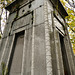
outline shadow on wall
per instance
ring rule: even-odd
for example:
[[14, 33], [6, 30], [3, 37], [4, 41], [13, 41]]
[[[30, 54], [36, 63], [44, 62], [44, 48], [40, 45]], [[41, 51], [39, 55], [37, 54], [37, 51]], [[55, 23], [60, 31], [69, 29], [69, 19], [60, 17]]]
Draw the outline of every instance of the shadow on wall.
[[1, 44], [1, 38], [0, 40], [0, 46]]

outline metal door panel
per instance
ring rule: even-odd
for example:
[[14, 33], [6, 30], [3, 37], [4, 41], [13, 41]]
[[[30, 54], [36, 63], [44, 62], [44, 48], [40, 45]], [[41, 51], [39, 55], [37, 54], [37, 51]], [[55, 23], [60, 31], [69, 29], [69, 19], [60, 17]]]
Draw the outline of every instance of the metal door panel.
[[13, 50], [14, 52], [13, 56], [10, 70], [10, 74], [8, 75], [12, 75], [14, 72], [14, 75], [17, 75], [21, 74], [22, 61], [23, 53], [23, 49], [24, 39], [24, 35], [20, 35], [18, 36], [17, 37], [15, 43], [16, 41], [16, 43]]

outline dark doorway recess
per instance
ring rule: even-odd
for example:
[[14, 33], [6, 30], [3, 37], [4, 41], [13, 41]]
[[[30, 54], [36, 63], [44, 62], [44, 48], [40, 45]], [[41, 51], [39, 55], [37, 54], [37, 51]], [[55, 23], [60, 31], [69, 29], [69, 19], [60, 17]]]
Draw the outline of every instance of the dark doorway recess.
[[71, 75], [69, 66], [68, 62], [67, 55], [64, 42], [64, 37], [60, 34], [59, 33], [60, 40], [61, 50], [63, 62], [64, 71], [64, 75]]
[[7, 73], [10, 75], [21, 75], [22, 62], [23, 52], [24, 38], [24, 31], [21, 32], [16, 34], [13, 46], [11, 55], [8, 68], [9, 72]]

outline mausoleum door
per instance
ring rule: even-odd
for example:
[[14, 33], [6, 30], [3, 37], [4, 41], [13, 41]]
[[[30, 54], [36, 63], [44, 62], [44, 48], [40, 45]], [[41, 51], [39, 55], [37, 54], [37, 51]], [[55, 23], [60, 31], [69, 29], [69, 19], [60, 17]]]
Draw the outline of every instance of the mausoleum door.
[[[64, 75], [71, 75], [70, 72], [68, 60], [67, 54], [64, 41], [65, 33], [64, 26], [65, 28], [63, 21], [63, 19], [60, 19], [59, 15], [55, 16], [54, 17], [54, 23], [55, 31], [55, 35], [58, 34], [59, 35], [59, 39], [58, 37], [60, 48], [59, 46], [60, 50], [62, 59], [64, 71]], [[57, 38], [57, 36], [54, 37]], [[58, 55], [59, 55], [59, 54], [58, 53]], [[57, 60], [57, 62], [58, 62], [58, 61]]]
[[12, 53], [12, 60], [10, 64], [10, 70], [9, 75], [21, 75], [22, 61], [23, 53], [24, 39], [24, 33], [19, 33], [17, 34], [16, 35], [14, 45], [12, 51], [13, 55]]
[[60, 43], [62, 56], [63, 63], [64, 71], [64, 75], [71, 75], [70, 72], [68, 61], [66, 49], [65, 50], [64, 38], [60, 33], [59, 35]]

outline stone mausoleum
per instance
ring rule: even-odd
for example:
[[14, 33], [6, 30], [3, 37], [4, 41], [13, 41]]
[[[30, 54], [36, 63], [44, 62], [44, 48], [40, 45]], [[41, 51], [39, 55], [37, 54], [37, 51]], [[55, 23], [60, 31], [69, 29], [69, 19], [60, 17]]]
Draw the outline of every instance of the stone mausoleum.
[[67, 29], [65, 21], [65, 16], [69, 16], [68, 15], [64, 8], [59, 0], [16, 0], [6, 7], [6, 8], [10, 13], [4, 30], [4, 34], [1, 40], [0, 50], [0, 75], [2, 75], [2, 65], [1, 63], [5, 63], [5, 69], [6, 67], [4, 74], [6, 75], [7, 71], [8, 69], [8, 73], [7, 75], [75, 75], [75, 67], [74, 56], [71, 45]]

